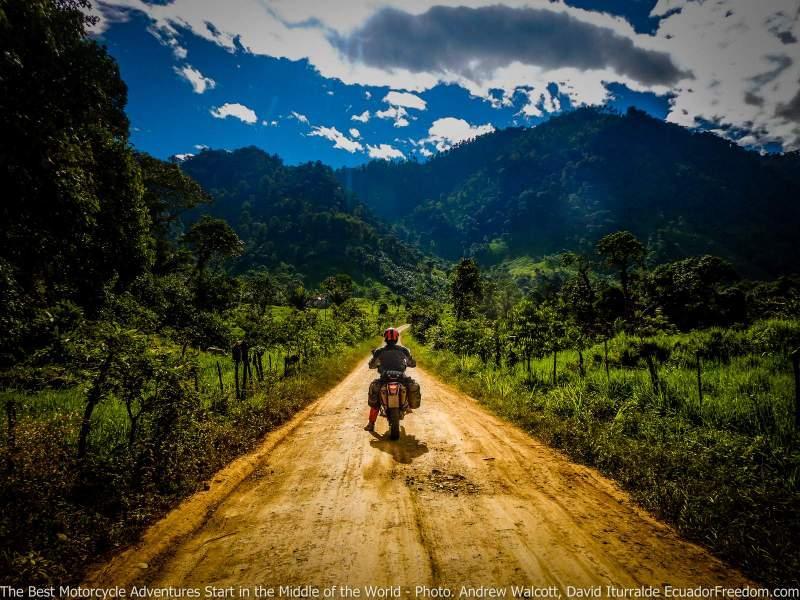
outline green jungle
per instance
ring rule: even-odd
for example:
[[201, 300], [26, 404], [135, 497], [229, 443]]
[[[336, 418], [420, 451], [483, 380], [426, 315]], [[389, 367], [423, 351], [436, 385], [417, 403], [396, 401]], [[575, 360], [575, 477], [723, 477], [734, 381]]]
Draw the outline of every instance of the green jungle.
[[131, 543], [153, 522], [353, 369], [390, 325], [411, 324], [409, 345], [422, 365], [544, 441], [616, 480], [640, 505], [763, 584], [800, 584], [800, 203], [800, 154], [759, 155], [714, 136], [663, 123], [633, 109], [622, 115], [600, 108], [575, 109], [532, 129], [505, 129], [463, 143], [424, 162], [373, 161], [362, 167], [335, 170], [318, 162], [292, 166], [259, 149], [205, 150], [186, 160], [163, 161], [137, 151], [129, 141], [125, 84], [112, 57], [88, 36], [80, 2], [0, 1], [0, 184], [4, 191], [0, 239], [0, 585], [78, 582], [88, 565]]

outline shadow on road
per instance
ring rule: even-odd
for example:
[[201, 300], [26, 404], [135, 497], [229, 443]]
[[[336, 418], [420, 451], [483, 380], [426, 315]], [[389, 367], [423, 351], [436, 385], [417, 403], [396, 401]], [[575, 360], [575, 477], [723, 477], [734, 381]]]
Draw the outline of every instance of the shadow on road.
[[414, 435], [406, 435], [404, 428], [401, 428], [401, 435], [399, 440], [395, 441], [390, 440], [388, 431], [382, 435], [373, 432], [374, 439], [369, 444], [374, 448], [392, 455], [395, 461], [404, 464], [409, 464], [415, 459], [429, 451], [427, 445], [419, 440]]

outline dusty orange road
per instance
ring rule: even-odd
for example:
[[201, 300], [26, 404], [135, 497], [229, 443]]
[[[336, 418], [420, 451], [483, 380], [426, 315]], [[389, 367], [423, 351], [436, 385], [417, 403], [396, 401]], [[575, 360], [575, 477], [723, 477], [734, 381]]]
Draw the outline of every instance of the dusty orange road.
[[699, 547], [681, 540], [672, 530], [638, 510], [614, 484], [591, 469], [576, 465], [515, 427], [487, 413], [479, 404], [417, 368], [415, 375], [423, 389], [423, 407], [405, 419], [400, 442], [383, 439], [388, 424], [381, 418], [376, 435], [362, 431], [366, 416], [365, 392], [374, 372], [366, 370], [366, 360], [340, 384], [267, 439], [256, 452], [237, 461], [216, 476], [209, 491], [196, 494], [148, 532], [140, 544], [91, 573], [86, 585], [128, 585], [135, 582], [161, 586], [326, 585], [517, 585], [556, 586], [563, 591], [569, 586], [615, 585], [621, 587], [669, 584], [680, 587], [707, 585], [743, 586], [749, 581]]

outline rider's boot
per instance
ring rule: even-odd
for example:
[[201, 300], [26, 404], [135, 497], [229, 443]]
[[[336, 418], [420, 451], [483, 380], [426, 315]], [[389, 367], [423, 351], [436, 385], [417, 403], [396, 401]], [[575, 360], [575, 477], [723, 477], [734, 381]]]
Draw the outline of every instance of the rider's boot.
[[368, 423], [364, 428], [365, 431], [373, 432], [375, 428], [375, 422], [379, 414], [379, 408], [370, 408]]

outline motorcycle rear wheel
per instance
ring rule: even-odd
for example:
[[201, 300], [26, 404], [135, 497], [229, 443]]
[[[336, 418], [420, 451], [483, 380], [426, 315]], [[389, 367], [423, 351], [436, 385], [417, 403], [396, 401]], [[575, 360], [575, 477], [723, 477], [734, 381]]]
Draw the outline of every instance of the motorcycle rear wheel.
[[400, 408], [387, 408], [387, 415], [390, 426], [390, 440], [398, 440], [400, 436]]

